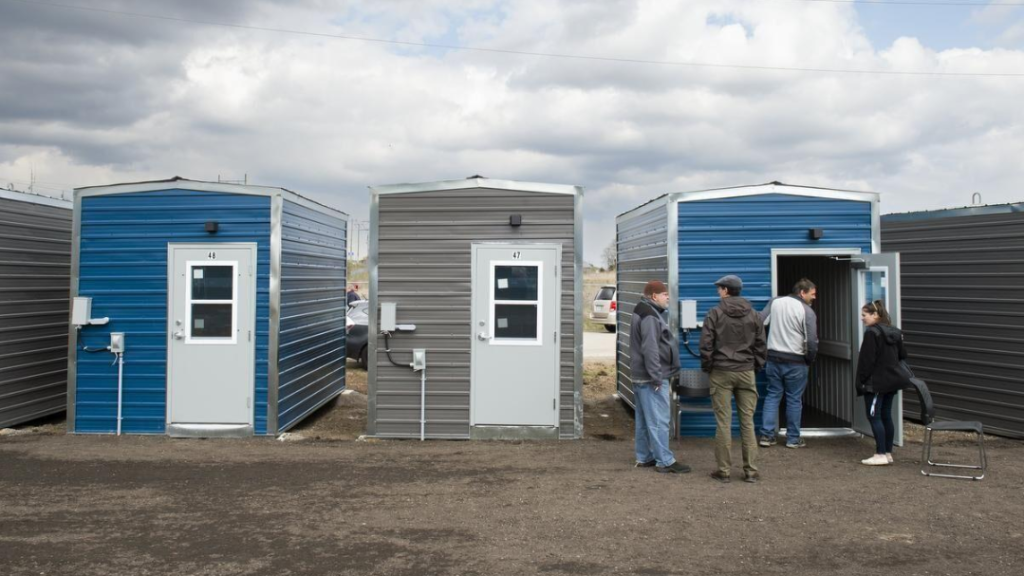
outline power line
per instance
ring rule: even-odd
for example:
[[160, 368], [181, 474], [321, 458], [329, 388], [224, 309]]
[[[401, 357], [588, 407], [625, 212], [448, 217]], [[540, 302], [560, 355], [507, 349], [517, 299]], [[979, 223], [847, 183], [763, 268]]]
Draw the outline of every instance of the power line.
[[[73, 5], [31, 0], [7, 0], [24, 4], [130, 17], [257, 31], [393, 45], [423, 48], [428, 48], [523, 56], [565, 59], [569, 60], [700, 68], [843, 74], [905, 76], [948, 77], [1000, 77], [1015, 78], [1024, 77], [1024, 72], [1001, 73], [971, 72], [939, 72], [892, 70], [848, 69], [731, 64], [685, 61], [655, 60], [530, 51], [405, 41], [341, 34], [335, 34], [211, 21]], [[823, 0], [806, 0], [811, 1], [827, 1]]]
[[973, 2], [955, 1], [949, 2], [918, 0], [784, 0], [782, 1], [816, 3], [848, 4], [883, 5], [912, 6], [939, 6], [962, 7], [978, 7], [983, 8], [991, 6], [1015, 6], [1020, 7], [1024, 6], [1024, 2]]

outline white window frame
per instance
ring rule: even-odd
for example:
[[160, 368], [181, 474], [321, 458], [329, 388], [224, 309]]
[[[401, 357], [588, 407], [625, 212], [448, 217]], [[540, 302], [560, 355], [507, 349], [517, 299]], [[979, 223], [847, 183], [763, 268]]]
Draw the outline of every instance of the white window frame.
[[[229, 345], [236, 344], [238, 340], [238, 261], [205, 260], [197, 261], [186, 261], [185, 328], [185, 344], [220, 345]], [[231, 337], [192, 337], [192, 304], [225, 304], [230, 303], [232, 307], [231, 320]], [[193, 270], [197, 267], [232, 267], [232, 300], [193, 300], [192, 296], [193, 276]]]
[[[544, 266], [542, 261], [532, 261], [513, 260], [509, 261], [490, 261], [489, 308], [490, 344], [500, 346], [543, 346], [543, 276]], [[537, 290], [537, 300], [495, 300], [495, 290], [496, 270], [497, 266], [520, 266], [536, 268], [538, 281]], [[496, 338], [496, 305], [536, 305], [536, 338], [532, 339], [514, 338]]]
[[890, 303], [890, 296], [889, 283], [891, 271], [889, 266], [870, 266], [865, 269], [857, 270], [857, 282], [858, 292], [855, 303], [856, 307], [856, 312], [855, 316], [859, 327], [858, 334], [859, 334], [858, 349], [862, 345], [866, 328], [860, 314], [861, 308], [867, 304], [867, 290], [866, 285], [868, 275], [874, 273], [883, 273], [883, 283], [885, 294], [885, 298], [884, 303], [888, 311], [891, 308]]

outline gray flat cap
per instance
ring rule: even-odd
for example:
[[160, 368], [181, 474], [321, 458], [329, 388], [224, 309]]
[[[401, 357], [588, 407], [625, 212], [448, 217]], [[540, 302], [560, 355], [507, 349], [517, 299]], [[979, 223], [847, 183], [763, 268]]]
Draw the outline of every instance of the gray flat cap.
[[738, 289], [742, 289], [743, 283], [741, 278], [735, 275], [726, 275], [718, 280], [714, 283], [716, 286], [720, 286], [728, 288]]

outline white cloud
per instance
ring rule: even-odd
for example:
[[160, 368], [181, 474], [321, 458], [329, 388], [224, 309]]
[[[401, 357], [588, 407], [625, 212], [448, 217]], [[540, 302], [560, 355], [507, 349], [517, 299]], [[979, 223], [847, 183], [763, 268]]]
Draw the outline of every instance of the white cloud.
[[[105, 16], [92, 36], [88, 27], [63, 41], [53, 31], [59, 26], [39, 10], [22, 14], [18, 51], [0, 34], [0, 50], [13, 56], [0, 63], [0, 81], [19, 79], [0, 99], [0, 181], [24, 180], [33, 168], [41, 181], [88, 185], [178, 175], [196, 178], [241, 177], [303, 191], [365, 219], [368, 184], [456, 178], [478, 173], [494, 177], [586, 185], [586, 258], [596, 261], [611, 238], [614, 216], [664, 192], [775, 181], [883, 191], [884, 211], [964, 205], [977, 190], [990, 202], [1019, 201], [1024, 132], [1023, 78], [978, 79], [786, 72], [591, 61], [424, 48], [193, 25]], [[851, 6], [813, 3], [616, 1], [598, 3], [523, 1], [341, 3], [311, 0], [300, 5], [267, 2], [205, 17], [260, 26], [512, 50], [655, 60], [852, 69], [976, 72], [1024, 71], [1024, 50], [933, 50], [913, 38], [901, 38], [889, 46], [871, 46]], [[35, 49], [30, 43], [36, 36], [47, 40]]]

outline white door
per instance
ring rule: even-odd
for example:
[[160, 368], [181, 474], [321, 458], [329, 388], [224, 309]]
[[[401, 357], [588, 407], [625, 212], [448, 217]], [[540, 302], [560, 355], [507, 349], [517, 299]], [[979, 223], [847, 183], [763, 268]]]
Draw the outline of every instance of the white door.
[[[881, 254], [868, 254], [855, 256], [853, 261], [852, 276], [853, 288], [851, 293], [855, 295], [855, 316], [856, 336], [853, 341], [857, 344], [853, 354], [853, 370], [856, 375], [858, 353], [863, 340], [865, 328], [860, 315], [861, 307], [876, 300], [882, 300], [885, 304], [894, 326], [901, 327], [900, 306], [900, 274], [898, 253], [885, 253]], [[862, 398], [858, 397], [854, 405], [854, 417], [853, 426], [855, 430], [868, 436], [873, 436], [866, 414]], [[894, 400], [893, 412], [896, 429], [895, 444], [903, 446], [903, 425], [902, 392], [899, 392]]]
[[251, 427], [253, 422], [255, 297], [254, 273], [256, 245], [238, 244], [173, 244], [169, 246], [168, 373], [168, 399], [167, 420], [169, 425], [239, 425]]
[[558, 339], [561, 288], [558, 268], [561, 258], [561, 247], [557, 245], [515, 244], [473, 246], [471, 381], [471, 424], [485, 426], [535, 426], [554, 427], [558, 425]]

